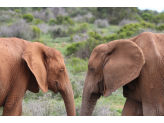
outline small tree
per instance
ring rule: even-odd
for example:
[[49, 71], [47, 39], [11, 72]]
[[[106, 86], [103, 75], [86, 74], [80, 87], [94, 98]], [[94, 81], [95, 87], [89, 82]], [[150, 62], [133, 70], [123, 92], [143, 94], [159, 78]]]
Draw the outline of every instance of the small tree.
[[32, 14], [28, 13], [27, 14], [23, 14], [23, 19], [27, 20], [27, 22], [31, 22], [34, 18]]

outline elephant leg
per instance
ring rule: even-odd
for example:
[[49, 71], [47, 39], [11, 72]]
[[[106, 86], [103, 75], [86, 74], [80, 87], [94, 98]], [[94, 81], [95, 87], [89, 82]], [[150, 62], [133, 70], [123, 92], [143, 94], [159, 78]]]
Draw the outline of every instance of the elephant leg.
[[29, 78], [29, 73], [24, 73], [26, 74], [22, 74], [16, 79], [17, 80], [13, 82], [10, 88], [10, 90], [5, 102], [4, 106], [3, 107], [3, 116], [21, 116], [22, 114], [22, 101], [25, 93], [27, 89]]
[[6, 102], [4, 107], [3, 110], [3, 116], [21, 116], [22, 114], [22, 102], [18, 101], [20, 102]]
[[142, 103], [139, 102], [129, 98], [127, 98], [122, 112], [122, 116], [143, 116]]

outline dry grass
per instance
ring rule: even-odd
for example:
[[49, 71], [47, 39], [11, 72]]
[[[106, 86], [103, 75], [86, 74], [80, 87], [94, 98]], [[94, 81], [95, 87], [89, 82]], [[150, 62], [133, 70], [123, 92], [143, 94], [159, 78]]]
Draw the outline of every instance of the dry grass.
[[22, 114], [24, 116], [55, 116], [53, 115], [58, 116], [65, 116], [67, 115], [64, 103], [64, 101], [57, 101], [52, 99], [52, 97], [51, 93], [48, 93], [43, 96], [44, 97], [39, 97], [39, 99], [37, 100], [30, 100], [27, 102], [23, 101], [22, 104], [22, 109], [23, 107]]

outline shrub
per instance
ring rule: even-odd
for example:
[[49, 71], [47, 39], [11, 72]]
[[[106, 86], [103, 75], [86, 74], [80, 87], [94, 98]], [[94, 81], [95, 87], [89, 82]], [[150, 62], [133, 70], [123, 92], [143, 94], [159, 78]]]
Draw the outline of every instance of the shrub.
[[65, 28], [64, 28], [61, 26], [54, 26], [54, 27], [50, 29], [50, 31], [51, 37], [55, 39], [55, 38], [60, 37], [64, 37], [68, 36], [66, 31]]
[[90, 13], [87, 13], [87, 14], [83, 16], [78, 14], [78, 15], [73, 18], [74, 21], [77, 22], [83, 22], [94, 23], [95, 19], [95, 17], [92, 17], [94, 16]]
[[39, 97], [39, 100], [30, 100], [27, 102], [23, 101], [22, 104], [22, 115], [25, 116], [55, 116], [53, 115], [58, 116], [65, 116], [67, 115], [64, 103], [62, 100], [62, 102], [58, 102], [54, 100], [51, 99], [51, 93], [45, 93], [43, 97]]
[[51, 18], [54, 19], [54, 16], [52, 12], [48, 7], [46, 10], [38, 11], [34, 11], [33, 13], [34, 17], [41, 20], [45, 22], [48, 22], [50, 18], [51, 20]]
[[39, 42], [46, 45], [48, 44], [42, 39], [34, 39], [33, 42]]
[[117, 114], [116, 110], [112, 110], [110, 104], [109, 106], [109, 102], [106, 102], [104, 105], [102, 101], [98, 101], [93, 111], [93, 114], [91, 115], [96, 116], [116, 116]]
[[55, 25], [56, 22], [55, 19], [51, 19], [53, 18], [49, 19], [49, 25]]
[[72, 65], [73, 68], [71, 70], [72, 73], [76, 73], [83, 72], [87, 71], [88, 66], [87, 68], [88, 61], [87, 63], [88, 60], [84, 60], [79, 58], [72, 58], [68, 60], [69, 64]]
[[31, 22], [34, 18], [32, 14], [28, 13], [27, 14], [23, 14], [23, 18], [26, 20], [28, 21], [26, 22]]
[[154, 29], [155, 28], [155, 24], [153, 22], [153, 24], [149, 22], [142, 21], [141, 20], [140, 25], [145, 28], [149, 28]]
[[142, 14], [142, 18], [146, 21], [150, 21], [151, 20], [153, 15], [149, 13], [146, 13], [146, 12]]
[[162, 24], [164, 21], [164, 13], [160, 13], [160, 14], [153, 16], [151, 20], [149, 21], [152, 22], [156, 23], [156, 24], [161, 22]]
[[51, 9], [52, 13], [53, 12], [54, 17], [57, 17], [57, 15], [62, 15], [63, 16], [67, 15], [67, 14], [64, 7], [54, 7], [52, 8]]
[[96, 19], [94, 23], [95, 25], [96, 26], [100, 28], [104, 28], [109, 27], [109, 24], [107, 20], [105, 20], [97, 19], [97, 21]]
[[49, 21], [49, 25], [56, 25], [54, 24], [61, 25], [63, 24], [68, 25], [74, 25], [74, 22], [70, 17], [66, 16], [57, 15], [56, 19], [50, 19]]
[[49, 27], [48, 25], [44, 23], [41, 23], [36, 26], [39, 27], [42, 33], [47, 34], [50, 29], [50, 25]]
[[88, 28], [88, 23], [82, 23], [76, 30], [77, 33], [83, 33], [87, 32]]
[[31, 28], [30, 27], [24, 20], [20, 20], [14, 23], [10, 26], [6, 26], [4, 25], [0, 27], [0, 36], [3, 37], [14, 37], [21, 38], [27, 40], [31, 40], [32, 38], [33, 33]]
[[70, 37], [70, 41], [73, 42], [77, 42], [87, 40], [87, 36], [88, 37], [85, 33], [85, 35], [79, 34], [77, 35], [71, 35]]
[[35, 19], [34, 21], [34, 25], [39, 25], [37, 24], [45, 23], [39, 19]]
[[73, 43], [66, 48], [66, 55], [69, 55], [74, 54], [79, 57], [85, 59], [85, 58], [89, 58], [90, 55], [93, 49], [98, 45], [102, 43], [106, 43], [106, 40], [102, 39], [104, 38], [96, 32], [91, 31], [91, 32], [88, 33], [89, 37], [87, 40], [88, 41], [76, 42], [78, 43]]
[[157, 30], [159, 31], [163, 31], [164, 29], [164, 24], [160, 24], [162, 25], [156, 27]]
[[118, 25], [120, 26], [124, 26], [124, 25], [133, 23], [137, 23], [137, 21], [135, 20], [124, 19], [120, 21]]
[[20, 10], [18, 9], [13, 10], [18, 13], [20, 13]]
[[79, 42], [77, 43], [73, 43], [66, 48], [66, 55], [70, 55], [76, 52], [80, 46], [84, 44], [83, 42]]
[[40, 31], [39, 27], [35, 26], [32, 26], [33, 36], [33, 38], [35, 38], [39, 39], [40, 37], [41, 29]]
[[79, 33], [83, 33], [87, 32], [88, 28], [88, 23], [84, 23], [80, 24], [77, 28], [75, 27], [69, 27], [67, 31], [67, 34], [70, 35], [76, 34]]

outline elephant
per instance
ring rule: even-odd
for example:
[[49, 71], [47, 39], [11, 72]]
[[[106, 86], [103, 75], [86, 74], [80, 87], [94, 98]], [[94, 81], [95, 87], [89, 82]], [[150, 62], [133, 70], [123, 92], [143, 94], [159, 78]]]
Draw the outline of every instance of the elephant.
[[59, 92], [62, 96], [64, 101], [68, 117], [69, 116], [75, 116], [75, 110], [74, 97], [72, 88], [67, 71], [62, 54], [57, 50], [44, 45], [44, 44], [37, 42], [32, 42], [17, 38], [13, 37], [11, 38], [0, 38], [0, 94], [0, 107], [3, 107], [3, 116], [18, 116], [22, 115], [22, 102], [25, 92], [28, 90], [34, 93], [38, 93], [40, 89], [45, 93], [49, 90], [53, 91], [55, 94]]
[[144, 32], [130, 39], [121, 39], [112, 41], [108, 43], [101, 44], [94, 48], [90, 56], [88, 63], [88, 68], [86, 76], [83, 90], [81, 111], [80, 114], [82, 116], [87, 116], [92, 115], [95, 106], [98, 99], [102, 96], [108, 97], [109, 96], [120, 87], [123, 87], [123, 95], [126, 99], [121, 115], [124, 116], [158, 116], [164, 115], [164, 54], [164, 34], [160, 33]]

